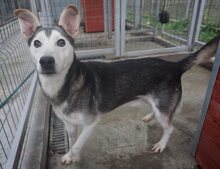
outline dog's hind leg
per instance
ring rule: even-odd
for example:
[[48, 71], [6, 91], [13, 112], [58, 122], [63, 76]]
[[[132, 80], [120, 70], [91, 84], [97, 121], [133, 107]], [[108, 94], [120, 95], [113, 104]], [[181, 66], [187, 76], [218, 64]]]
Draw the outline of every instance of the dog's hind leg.
[[165, 99], [157, 100], [157, 104], [152, 104], [152, 107], [156, 118], [159, 123], [162, 127], [163, 129], [163, 133], [162, 137], [159, 142], [155, 143], [152, 149], [155, 153], [162, 152], [165, 148], [172, 132], [173, 131], [173, 127], [171, 123], [174, 114], [178, 109], [178, 107], [180, 107], [181, 96], [181, 92], [178, 93], [173, 95], [173, 96], [168, 97], [171, 99]]
[[155, 143], [152, 149], [155, 153], [162, 152], [165, 148], [172, 132], [173, 131], [173, 127], [170, 123], [170, 119], [162, 113], [157, 109], [156, 111], [155, 109], [155, 116], [158, 121], [162, 127], [163, 129], [163, 133], [162, 137], [158, 143], [157, 141], [156, 145]]
[[158, 92], [157, 93], [155, 92], [154, 96], [148, 101], [151, 103], [154, 114], [157, 120], [162, 127], [163, 129], [163, 134], [160, 140], [155, 144], [154, 145], [152, 149], [155, 153], [160, 152], [162, 152], [165, 148], [172, 132], [173, 131], [173, 127], [171, 124], [172, 119], [175, 112], [177, 111], [181, 104], [181, 98], [182, 94], [181, 83], [179, 80], [176, 84], [171, 87], [164, 88]]

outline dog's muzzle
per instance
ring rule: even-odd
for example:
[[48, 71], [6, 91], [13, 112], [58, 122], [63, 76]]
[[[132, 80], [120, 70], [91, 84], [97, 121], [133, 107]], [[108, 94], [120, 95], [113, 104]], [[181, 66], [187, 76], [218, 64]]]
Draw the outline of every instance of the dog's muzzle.
[[42, 70], [42, 73], [45, 74], [54, 74], [55, 72], [55, 65], [54, 67], [55, 63], [55, 59], [51, 56], [45, 56], [41, 57], [41, 58], [39, 62], [41, 66]]

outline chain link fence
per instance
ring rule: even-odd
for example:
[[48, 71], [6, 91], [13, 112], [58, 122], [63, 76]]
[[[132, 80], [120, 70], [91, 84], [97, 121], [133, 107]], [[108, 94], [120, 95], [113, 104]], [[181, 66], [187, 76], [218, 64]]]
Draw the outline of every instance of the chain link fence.
[[2, 1], [5, 3], [1, 3], [0, 28], [0, 169], [4, 169], [9, 157], [13, 143], [16, 137], [18, 126], [20, 125], [20, 121], [24, 107], [28, 94], [30, 85], [32, 81], [32, 75], [34, 71], [34, 67], [32, 63], [31, 64], [31, 59], [26, 42], [23, 39], [20, 34], [19, 25], [17, 19], [13, 15], [13, 11], [16, 4], [12, 5], [10, 1]]
[[[192, 19], [194, 10], [194, 7], [197, 2], [194, 0], [127, 0], [126, 29], [126, 37], [127, 43], [126, 50], [147, 48], [152, 47], [157, 49], [167, 47], [187, 45], [187, 40], [190, 32], [190, 28], [193, 23]], [[220, 32], [220, 18], [218, 17], [219, 13], [220, 5], [220, 0], [206, 0], [204, 2], [205, 6], [203, 11], [199, 11], [202, 15], [202, 20], [201, 24], [199, 28], [200, 29], [199, 34], [196, 40], [203, 42], [207, 42]], [[169, 22], [165, 24], [160, 23], [159, 18], [159, 14], [164, 10], [168, 12], [169, 16]], [[169, 43], [167, 44], [161, 44], [156, 41], [157, 44], [152, 45], [146, 42], [154, 42], [156, 36], [160, 37], [164, 41]], [[129, 42], [129, 38], [133, 39]], [[170, 42], [171, 46], [168, 45]], [[201, 3], [201, 1], [198, 2]]]

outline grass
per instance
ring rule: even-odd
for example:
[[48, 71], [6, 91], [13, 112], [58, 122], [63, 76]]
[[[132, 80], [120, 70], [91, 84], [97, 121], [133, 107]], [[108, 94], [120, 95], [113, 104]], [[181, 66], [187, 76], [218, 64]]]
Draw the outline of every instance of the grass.
[[220, 34], [220, 29], [216, 29], [213, 25], [204, 25], [206, 26], [202, 26], [200, 31], [199, 38], [200, 41], [207, 42], [213, 38], [216, 34]]
[[165, 26], [165, 30], [171, 33], [175, 33], [179, 35], [180, 36], [186, 37], [186, 36], [188, 32], [189, 24], [190, 24], [188, 20], [186, 19], [182, 19], [184, 20], [175, 20], [177, 21], [172, 20], [168, 23]]

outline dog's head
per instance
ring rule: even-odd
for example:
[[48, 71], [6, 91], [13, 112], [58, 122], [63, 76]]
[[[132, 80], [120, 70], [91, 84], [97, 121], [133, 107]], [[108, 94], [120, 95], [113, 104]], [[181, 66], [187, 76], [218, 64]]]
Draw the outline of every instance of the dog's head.
[[31, 12], [25, 9], [19, 9], [15, 10], [15, 14], [18, 18], [22, 36], [27, 40], [30, 50], [32, 56], [37, 69], [38, 73], [46, 75], [58, 74], [65, 70], [69, 68], [73, 61], [74, 57], [74, 38], [78, 35], [79, 31], [80, 19], [77, 9], [74, 5], [69, 5], [64, 8], [57, 26], [49, 27], [42, 27], [39, 21], [35, 15]]

